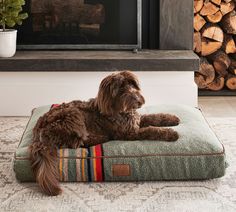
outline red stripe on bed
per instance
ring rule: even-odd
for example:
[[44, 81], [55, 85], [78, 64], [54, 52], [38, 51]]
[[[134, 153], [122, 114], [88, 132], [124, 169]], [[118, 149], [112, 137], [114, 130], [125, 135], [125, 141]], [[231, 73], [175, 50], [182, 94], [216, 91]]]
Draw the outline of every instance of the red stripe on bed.
[[101, 159], [102, 153], [102, 148], [100, 143], [99, 145], [97, 145], [95, 146], [96, 158], [96, 168], [97, 182], [101, 182], [103, 181], [103, 177], [102, 162], [102, 157]]
[[52, 104], [51, 107], [51, 109], [59, 106], [61, 104]]

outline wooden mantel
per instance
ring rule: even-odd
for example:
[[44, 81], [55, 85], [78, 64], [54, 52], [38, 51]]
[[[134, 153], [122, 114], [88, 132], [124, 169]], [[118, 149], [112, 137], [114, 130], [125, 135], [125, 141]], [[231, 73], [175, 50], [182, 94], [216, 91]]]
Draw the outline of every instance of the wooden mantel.
[[10, 58], [0, 58], [0, 72], [11, 71], [13, 72], [18, 71], [81, 71], [109, 71], [129, 69], [135, 71], [196, 71], [199, 67], [199, 58], [190, 50], [144, 50], [134, 54], [132, 51], [18, 51], [14, 57]]

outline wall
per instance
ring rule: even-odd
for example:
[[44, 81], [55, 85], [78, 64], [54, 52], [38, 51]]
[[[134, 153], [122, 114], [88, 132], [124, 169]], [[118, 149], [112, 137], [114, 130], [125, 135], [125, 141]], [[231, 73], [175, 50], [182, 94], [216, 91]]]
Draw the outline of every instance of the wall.
[[[0, 116], [21, 116], [30, 115], [31, 110], [35, 107], [47, 104], [60, 103], [78, 99], [85, 100], [96, 96], [99, 84], [104, 77], [110, 73], [107, 72], [0, 72]], [[172, 104], [186, 104], [192, 106], [197, 106], [197, 89], [194, 80], [194, 73], [186, 71], [182, 72], [136, 72], [140, 80], [142, 90], [146, 100], [146, 105], [152, 105], [165, 103]]]

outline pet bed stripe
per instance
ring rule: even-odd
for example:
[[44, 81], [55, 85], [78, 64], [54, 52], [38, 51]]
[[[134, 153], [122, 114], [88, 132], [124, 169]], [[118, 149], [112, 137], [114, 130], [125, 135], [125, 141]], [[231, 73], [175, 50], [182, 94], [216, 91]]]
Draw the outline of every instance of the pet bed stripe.
[[69, 150], [67, 149], [62, 149], [63, 151], [59, 154], [62, 154], [63, 158], [62, 162], [63, 168], [62, 177], [63, 181], [69, 181], [69, 177], [72, 175], [69, 175], [68, 170], [70, 170], [71, 163], [72, 161], [68, 159], [70, 157]]
[[62, 180], [63, 182], [63, 149], [60, 149], [59, 152], [60, 159], [59, 164], [59, 174], [60, 178], [59, 176], [61, 182]]
[[103, 177], [102, 162], [101, 155], [102, 157], [102, 150], [101, 146], [103, 145], [97, 145], [90, 148], [90, 152], [91, 160], [90, 158], [91, 173], [91, 177], [92, 177], [91, 181], [96, 182], [101, 182], [103, 181]]
[[[76, 172], [72, 172], [71, 170], [76, 170], [76, 167], [75, 160], [69, 160], [68, 157], [66, 161], [65, 159], [65, 161], [67, 165], [65, 174], [66, 172], [67, 174], [67, 179], [64, 180], [71, 181], [76, 181]], [[69, 158], [72, 154], [72, 152], [70, 152], [67, 148], [65, 152], [69, 155]], [[74, 153], [73, 154], [74, 156]]]
[[[90, 175], [90, 181], [95, 181], [95, 179], [96, 171], [94, 170], [96, 167], [95, 163], [94, 165], [94, 160], [93, 159], [89, 159], [88, 161], [90, 169], [89, 167], [90, 172], [89, 170], [88, 172]], [[89, 148], [89, 153], [90, 157], [93, 157], [94, 153], [93, 155], [93, 148]]]
[[[81, 160], [79, 159], [77, 159], [75, 160], [76, 164], [76, 170], [75, 168], [76, 172], [76, 181], [78, 181], [78, 182], [82, 181], [82, 177], [81, 166]], [[76, 149], [76, 156], [79, 157], [81, 156], [81, 150], [80, 149]]]
[[93, 181], [91, 179], [91, 167], [93, 166], [90, 166], [90, 159], [88, 159], [91, 157], [90, 152], [90, 148], [88, 148], [88, 156], [89, 158], [87, 158], [87, 172], [88, 182], [89, 182]]
[[[58, 151], [59, 157], [59, 177], [60, 181], [67, 182], [73, 182], [77, 181], [88, 182], [102, 182], [104, 178], [103, 162], [102, 155], [103, 157], [102, 150], [102, 146], [101, 144], [88, 148], [83, 148], [70, 151], [67, 150], [69, 149], [61, 149]], [[70, 159], [76, 157], [80, 157], [80, 159]], [[76, 170], [76, 172], [70, 171], [72, 170]]]
[[[93, 165], [93, 170], [92, 168], [93, 174], [93, 178], [94, 176], [93, 181], [97, 181], [97, 174], [96, 170], [97, 164], [96, 163], [96, 159], [92, 159], [90, 160], [92, 165]], [[96, 152], [95, 148], [91, 148], [92, 151], [91, 152], [92, 157], [96, 157]]]
[[97, 156], [99, 156], [95, 159], [96, 163], [96, 172], [97, 170], [96, 178], [97, 176], [96, 181], [98, 182], [102, 182], [103, 180], [103, 175], [104, 177], [103, 173], [104, 169], [103, 168], [103, 162], [101, 156], [103, 156], [102, 147], [102, 145], [98, 145], [94, 147], [96, 155]]
[[82, 181], [85, 182], [87, 181], [87, 176], [85, 175], [87, 168], [87, 164], [86, 163], [87, 159], [85, 159], [86, 157], [86, 149], [83, 148], [82, 151], [82, 155], [83, 159], [81, 160], [82, 166], [81, 164], [82, 176]]

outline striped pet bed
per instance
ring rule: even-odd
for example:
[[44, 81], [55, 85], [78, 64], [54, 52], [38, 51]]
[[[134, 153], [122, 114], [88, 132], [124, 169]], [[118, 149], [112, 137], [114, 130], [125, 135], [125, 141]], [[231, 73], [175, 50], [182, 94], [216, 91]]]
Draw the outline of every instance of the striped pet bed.
[[61, 149], [58, 151], [59, 159], [59, 167], [60, 181], [64, 181], [64, 182], [68, 181], [91, 182], [102, 182], [104, 178], [103, 170], [102, 151], [102, 145], [96, 145], [96, 146], [88, 148], [82, 148], [74, 150], [65, 149]]
[[[102, 145], [101, 144], [88, 148], [80, 148], [75, 150], [71, 149], [72, 150], [66, 149], [61, 149], [58, 151], [59, 159], [59, 170], [60, 178], [59, 176], [60, 181], [64, 182], [68, 181], [91, 182], [101, 182], [103, 181], [103, 177], [102, 156], [103, 156], [102, 151]], [[54, 104], [50, 107], [53, 108], [59, 106], [58, 104]], [[70, 170], [77, 170], [72, 172]]]
[[[158, 113], [162, 112], [175, 114], [182, 120], [178, 126], [172, 127], [179, 133], [180, 137], [178, 141], [174, 142], [150, 141], [111, 141], [103, 144], [88, 148], [70, 149], [60, 149], [58, 153], [60, 177], [60, 181], [67, 182], [91, 182], [114, 181], [133, 181], [168, 180], [186, 180], [207, 179], [220, 177], [224, 175], [226, 167], [225, 158], [225, 151], [223, 146], [210, 128], [199, 109], [194, 108], [181, 105], [160, 105], [156, 106], [152, 106], [141, 109], [140, 113], [145, 114]], [[16, 151], [14, 159], [14, 169], [17, 179], [22, 182], [36, 181], [31, 171], [28, 151], [28, 147], [32, 141], [32, 131], [39, 117], [50, 110], [51, 106], [43, 106], [33, 110], [32, 115], [22, 137], [19, 146]]]

